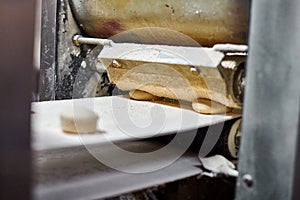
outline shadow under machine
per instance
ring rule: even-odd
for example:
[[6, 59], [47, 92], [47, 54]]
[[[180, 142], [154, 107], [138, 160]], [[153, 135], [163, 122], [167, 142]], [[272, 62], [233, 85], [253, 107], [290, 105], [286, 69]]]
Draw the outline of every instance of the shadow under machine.
[[[206, 127], [210, 124], [216, 132], [220, 131], [221, 136], [213, 150], [231, 159], [237, 159], [240, 140], [240, 120], [245, 86], [245, 72], [248, 49], [247, 45], [249, 13], [250, 8], [249, 1], [229, 0], [148, 1], [113, 0], [109, 1], [99, 0], [90, 1], [72, 0], [63, 0], [59, 1], [43, 1], [42, 10], [42, 30], [40, 100], [45, 101], [53, 100], [72, 99], [110, 99], [121, 96], [122, 100], [116, 100], [108, 105], [113, 105], [112, 109], [118, 109], [117, 101], [122, 106], [132, 102], [137, 112], [143, 112], [145, 108], [136, 106], [136, 104], [148, 103], [170, 108], [175, 114], [180, 111], [187, 113], [183, 117], [200, 120], [202, 122], [191, 125], [187, 122], [180, 134], [186, 134], [193, 129], [197, 130], [196, 138], [186, 156], [182, 158], [188, 160], [187, 167], [183, 161], [176, 161], [178, 169], [186, 168], [186, 170], [175, 172], [183, 175], [172, 179], [173, 169], [169, 169], [170, 176], [165, 179], [159, 179], [157, 174], [144, 175], [145, 181], [150, 183], [143, 188], [139, 188], [140, 183], [132, 176], [126, 175], [127, 179], [133, 183], [132, 189], [116, 190], [115, 195], [132, 192], [156, 185], [166, 184], [166, 191], [170, 180], [184, 180], [203, 172], [193, 171], [196, 164], [193, 152], [198, 152], [206, 134], [211, 134]], [[132, 148], [138, 151], [144, 148], [157, 148], [157, 143], [170, 142], [170, 138], [177, 131], [171, 127], [162, 134], [145, 136], [142, 140], [123, 138], [125, 148]], [[48, 141], [35, 144], [38, 156], [47, 157], [50, 163], [54, 155], [47, 151], [53, 149], [59, 154], [62, 150], [66, 155], [69, 147], [61, 142], [61, 146], [53, 144]], [[41, 179], [37, 182], [41, 189], [37, 195], [63, 194], [58, 188], [54, 188], [52, 193], [44, 187], [48, 184]], [[37, 164], [42, 172], [50, 173], [50, 168], [41, 162]], [[88, 145], [94, 139], [105, 146], [103, 139], [95, 137], [87, 140]], [[182, 184], [192, 186], [196, 180], [192, 178]], [[234, 181], [228, 180], [232, 183], [225, 187], [234, 188]], [[107, 197], [113, 196], [113, 192], [106, 196], [104, 191], [100, 196]], [[104, 100], [95, 100], [95, 103], [105, 104]], [[52, 178], [49, 184], [55, 182], [63, 182]], [[218, 184], [225, 185], [224, 180], [217, 180]], [[100, 172], [99, 177], [110, 176]], [[39, 135], [39, 127], [36, 127], [36, 135]], [[58, 102], [53, 107], [61, 107]], [[69, 148], [80, 148], [75, 145]], [[97, 174], [94, 170], [90, 174]], [[40, 109], [37, 104], [36, 109]], [[114, 184], [113, 179], [110, 184]]]

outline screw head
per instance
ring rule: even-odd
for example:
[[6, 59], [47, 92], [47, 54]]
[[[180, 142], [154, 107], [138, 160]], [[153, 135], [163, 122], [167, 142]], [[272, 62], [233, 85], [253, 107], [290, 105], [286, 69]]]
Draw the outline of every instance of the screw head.
[[249, 187], [252, 187], [254, 182], [253, 179], [253, 177], [251, 175], [247, 174], [245, 174], [242, 178], [244, 183]]

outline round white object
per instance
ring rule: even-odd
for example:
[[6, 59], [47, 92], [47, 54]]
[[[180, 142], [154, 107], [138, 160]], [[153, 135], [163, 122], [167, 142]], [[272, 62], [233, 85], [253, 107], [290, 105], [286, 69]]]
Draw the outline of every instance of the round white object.
[[79, 106], [74, 106], [73, 108], [69, 108], [63, 111], [60, 116], [61, 126], [61, 127], [64, 132], [71, 133], [92, 133], [96, 132], [97, 127], [98, 115], [93, 111], [85, 107]]
[[230, 153], [233, 158], [238, 158], [238, 150], [237, 145], [235, 141], [236, 136], [239, 134], [240, 134], [239, 129], [241, 125], [241, 119], [240, 119], [236, 121], [233, 125], [228, 136], [228, 149]]

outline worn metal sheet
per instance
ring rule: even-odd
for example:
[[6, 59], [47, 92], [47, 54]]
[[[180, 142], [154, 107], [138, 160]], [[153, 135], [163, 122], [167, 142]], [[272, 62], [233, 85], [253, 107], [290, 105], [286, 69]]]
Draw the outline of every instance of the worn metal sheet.
[[299, 160], [299, 155], [297, 152], [300, 144], [298, 143], [299, 131], [300, 79], [299, 80], [300, 71], [299, 62], [300, 42], [299, 38], [300, 30], [300, 16], [299, 12], [300, 2], [296, 0], [287, 1], [273, 0], [262, 1], [258, 0], [253, 0], [250, 37], [250, 51], [247, 72], [247, 84], [244, 108], [243, 129], [243, 134], [240, 155], [239, 166], [240, 174], [237, 187], [236, 199], [276, 199], [280, 200], [292, 199], [293, 190], [299, 190], [299, 183], [294, 182], [294, 174], [299, 175], [299, 168], [295, 168], [295, 159]]

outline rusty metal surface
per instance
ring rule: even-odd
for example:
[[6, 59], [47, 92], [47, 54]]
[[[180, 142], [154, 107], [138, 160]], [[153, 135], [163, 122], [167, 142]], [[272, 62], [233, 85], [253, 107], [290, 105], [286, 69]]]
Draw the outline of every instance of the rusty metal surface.
[[0, 115], [0, 126], [1, 128], [0, 143], [0, 199], [30, 199], [30, 187], [31, 171], [30, 160], [31, 156], [30, 147], [30, 101], [31, 97], [33, 66], [34, 21], [35, 7], [35, 0], [30, 0], [26, 1], [20, 0], [10, 1], [12, 0], [2, 0], [0, 3], [0, 10], [1, 36], [0, 40], [1, 44], [0, 52], [1, 58], [0, 88], [1, 92]]
[[[122, 32], [140, 28], [151, 27], [160, 27], [169, 29], [180, 32], [192, 38], [201, 45], [206, 46], [211, 46], [217, 43], [230, 43], [243, 44], [247, 43], [249, 4], [249, 0], [191, 0], [183, 1], [173, 0], [165, 1], [157, 0], [153, 1], [129, 0], [112, 0], [108, 1], [104, 0], [87, 1], [75, 0], [70, 0], [75, 16], [81, 28], [89, 35], [94, 37], [107, 38]], [[152, 35], [151, 28], [148, 35]], [[140, 37], [138, 33], [135, 37]]]

